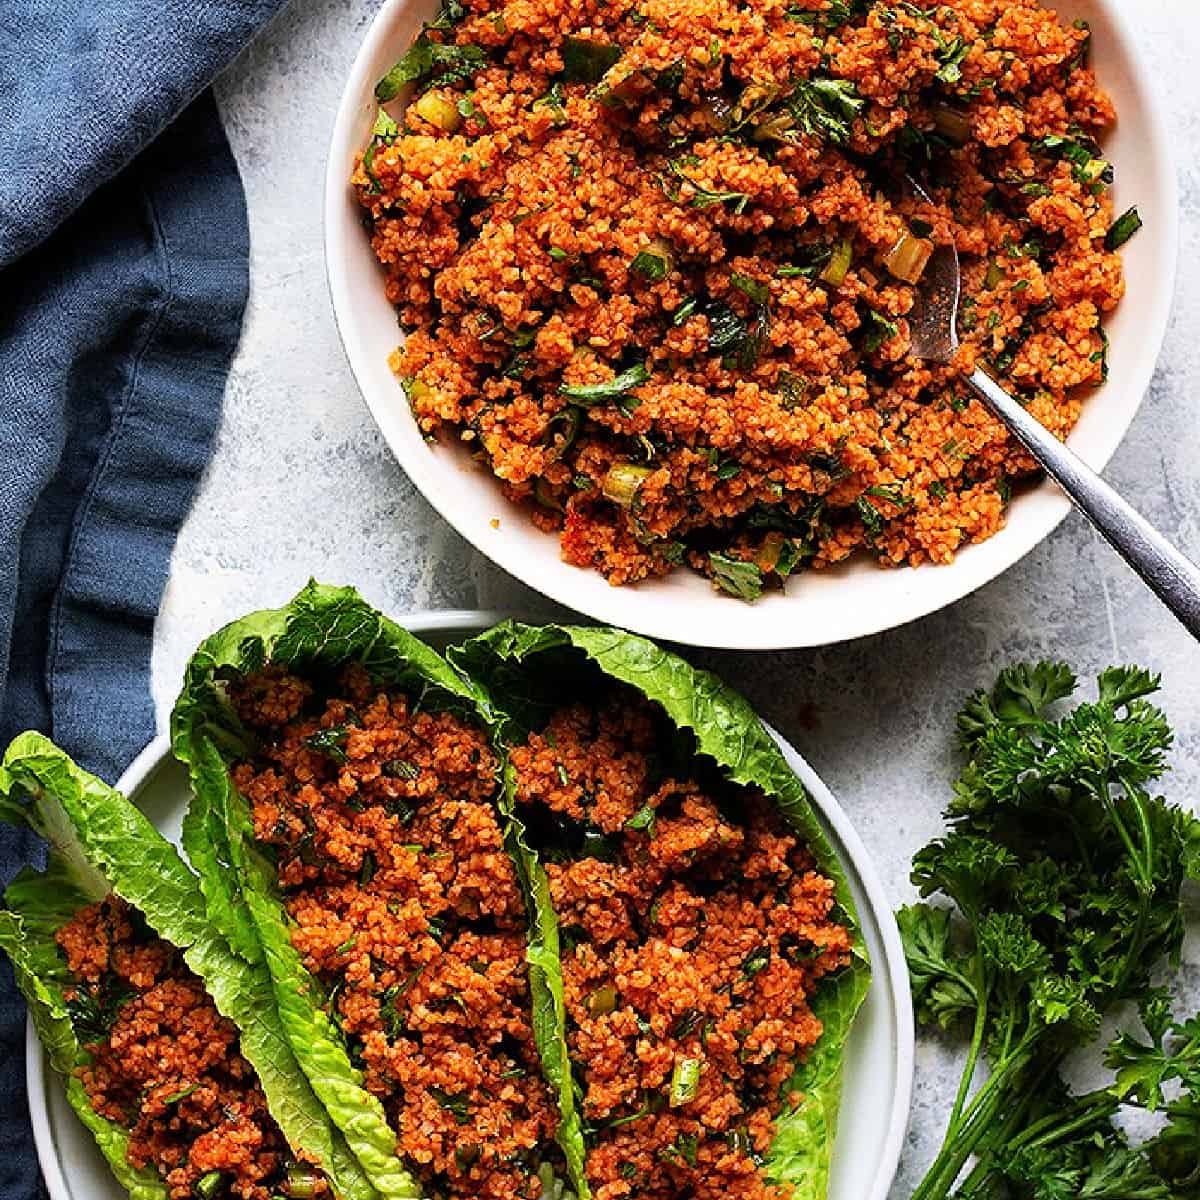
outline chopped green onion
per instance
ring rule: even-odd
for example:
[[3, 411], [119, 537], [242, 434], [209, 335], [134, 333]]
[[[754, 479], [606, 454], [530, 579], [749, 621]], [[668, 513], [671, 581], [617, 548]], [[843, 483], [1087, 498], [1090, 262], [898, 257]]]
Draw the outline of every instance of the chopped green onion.
[[316, 1170], [299, 1164], [292, 1164], [287, 1167], [287, 1178], [284, 1190], [286, 1194], [294, 1200], [308, 1200], [315, 1195], [317, 1188], [321, 1181], [321, 1176]]
[[749, 978], [755, 976], [768, 966], [771, 958], [771, 951], [769, 946], [761, 946], [752, 951], [742, 963], [742, 973]]
[[971, 128], [968, 114], [948, 103], [940, 102], [933, 106], [934, 129], [955, 146], [963, 146], [970, 136]]
[[587, 1010], [590, 1015], [596, 1017], [610, 1014], [616, 1009], [618, 998], [616, 988], [611, 985], [605, 985], [592, 992], [587, 1001]]
[[413, 104], [414, 111], [424, 120], [446, 133], [454, 133], [463, 121], [455, 103], [434, 91], [424, 93]]
[[417, 377], [402, 379], [401, 383], [410, 405], [414, 406], [427, 400], [431, 394], [432, 389], [424, 381]]
[[639, 251], [631, 261], [630, 268], [641, 274], [649, 281], [656, 282], [664, 278], [671, 271], [672, 261], [669, 243], [660, 238], [656, 238], [644, 249]]
[[583, 410], [576, 406], [568, 406], [550, 418], [547, 424], [547, 436], [553, 436], [555, 424], [563, 423], [564, 427], [560, 441], [556, 446], [551, 442], [550, 451], [554, 460], [561, 460], [576, 441], [582, 422]]
[[755, 555], [754, 563], [766, 574], [774, 571], [779, 560], [785, 541], [784, 533], [777, 531], [770, 531], [765, 534], [763, 541]]
[[630, 818], [626, 821], [625, 828], [637, 831], [647, 831], [653, 838], [656, 819], [656, 810], [649, 804], [645, 804]]
[[1137, 208], [1132, 207], [1115, 220], [1109, 230], [1105, 239], [1105, 246], [1107, 250], [1114, 251], [1124, 245], [1136, 232], [1142, 228], [1143, 223]]
[[202, 1200], [212, 1200], [222, 1191], [223, 1179], [221, 1172], [214, 1170], [204, 1174], [195, 1182], [193, 1190], [195, 1196]]
[[672, 317], [672, 324], [677, 327], [683, 324], [696, 313], [698, 306], [698, 300], [694, 297], [689, 296], [683, 300], [675, 311]]
[[622, 461], [613, 464], [606, 474], [602, 484], [602, 493], [605, 498], [627, 509], [632, 507], [637, 498], [638, 492], [648, 476], [653, 473], [653, 468]]
[[915, 237], [910, 231], [906, 231], [884, 258], [884, 264], [893, 276], [907, 283], [914, 284], [919, 281], [933, 253], [933, 243], [926, 239]]
[[698, 1092], [702, 1066], [702, 1060], [694, 1058], [682, 1058], [676, 1062], [671, 1079], [669, 1101], [670, 1107], [676, 1108], [686, 1104], [695, 1098]]
[[1086, 184], [1092, 184], [1098, 182], [1107, 182], [1111, 177], [1111, 164], [1106, 160], [1098, 158], [1090, 158], [1084, 163], [1079, 165], [1074, 169], [1074, 173], [1079, 182]]
[[371, 132], [372, 138], [393, 139], [399, 132], [399, 125], [385, 109], [379, 107]]
[[645, 383], [649, 378], [649, 373], [644, 364], [638, 363], [606, 382], [586, 385], [561, 385], [559, 389], [560, 394], [585, 406], [606, 401], [616, 401], [623, 398], [633, 388]]
[[356, 935], [352, 935], [335, 949], [335, 954], [341, 955], [348, 953], [353, 950], [356, 944]]
[[553, 491], [552, 486], [544, 477], [539, 476], [534, 480], [533, 491], [535, 502], [540, 506], [552, 511], [563, 511], [563, 506]]
[[193, 1094], [200, 1087], [199, 1083], [194, 1083], [163, 1098], [162, 1103], [166, 1106], [173, 1105]]
[[853, 255], [852, 243], [847, 239], [842, 239], [835, 244], [829, 260], [819, 277], [821, 281], [832, 287], [840, 287], [844, 281], [852, 263]]
[[563, 248], [556, 245], [551, 245], [548, 249], [549, 256], [556, 261], [562, 261], [570, 257], [569, 252]]
[[736, 272], [730, 274], [730, 282], [733, 287], [740, 291], [757, 305], [764, 305], [768, 303], [770, 298], [769, 286], [749, 276]]

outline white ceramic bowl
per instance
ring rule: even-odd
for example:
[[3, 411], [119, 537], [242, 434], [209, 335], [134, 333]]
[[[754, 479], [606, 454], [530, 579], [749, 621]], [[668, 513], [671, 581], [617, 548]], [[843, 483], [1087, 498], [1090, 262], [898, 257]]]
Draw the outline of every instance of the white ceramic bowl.
[[[908, 1121], [914, 1064], [914, 1026], [907, 972], [898, 930], [888, 899], [865, 847], [832, 794], [798, 752], [772, 731], [790, 765], [803, 781], [847, 873], [860, 916], [873, 967], [871, 987], [848, 1043], [841, 1120], [835, 1151], [828, 1200], [885, 1200], [896, 1170]], [[52, 1072], [30, 1021], [27, 1028], [26, 1060], [30, 1109], [35, 1140], [50, 1200], [126, 1200], [91, 1138], [68, 1105], [61, 1080]], [[186, 771], [171, 757], [168, 739], [162, 735], [142, 752], [118, 782], [118, 788], [134, 800], [168, 838], [177, 842], [189, 795]], [[478, 612], [416, 613], [402, 618], [404, 626], [438, 647], [478, 632], [501, 619], [497, 614]]]
[[[431, 504], [478, 549], [523, 582], [579, 612], [648, 635], [696, 645], [756, 649], [822, 645], [879, 632], [938, 610], [983, 585], [1024, 556], [1056, 527], [1069, 511], [1069, 503], [1049, 481], [1017, 498], [1004, 529], [985, 543], [964, 548], [950, 566], [886, 571], [863, 559], [789, 580], [785, 593], [773, 592], [749, 606], [716, 593], [707, 581], [687, 571], [632, 587], [611, 588], [598, 573], [566, 565], [559, 557], [557, 536], [542, 533], [501, 496], [498, 483], [459, 446], [425, 443], [386, 360], [400, 339], [394, 311], [384, 297], [381, 276], [362, 228], [361, 212], [346, 181], [374, 118], [373, 84], [392, 64], [436, 7], [436, 0], [387, 0], [371, 26], [353, 66], [337, 117], [327, 167], [325, 210], [326, 259], [334, 309], [347, 354], [364, 397], [397, 459]], [[1069, 443], [1095, 469], [1105, 466], [1132, 421], [1150, 381], [1168, 320], [1177, 252], [1177, 195], [1168, 139], [1147, 71], [1139, 61], [1118, 0], [1065, 0], [1056, 6], [1065, 19], [1086, 18], [1093, 27], [1094, 60], [1100, 79], [1113, 95], [1121, 120], [1104, 147], [1116, 168], [1115, 200], [1118, 212], [1136, 202], [1146, 226], [1124, 251], [1128, 296], [1107, 326], [1112, 341], [1110, 379], [1088, 402]]]
[[[612, 588], [598, 573], [562, 563], [556, 535], [540, 533], [524, 514], [503, 500], [498, 483], [458, 445], [425, 443], [386, 360], [401, 338], [348, 181], [355, 157], [366, 143], [376, 109], [372, 88], [435, 10], [438, 0], [386, 0], [371, 26], [354, 63], [338, 113], [328, 160], [325, 199], [326, 260], [335, 314], [350, 363], [368, 406], [401, 465], [432, 505], [475, 547], [527, 585], [590, 617], [655, 637], [714, 647], [760, 649], [822, 645], [879, 632], [938, 610], [978, 588], [1019, 560], [1052, 531], [1069, 512], [1069, 502], [1049, 481], [1016, 499], [1005, 528], [988, 542], [963, 548], [951, 565], [887, 571], [864, 559], [798, 577], [750, 606], [734, 601], [688, 570], [632, 587]], [[1093, 57], [1100, 79], [1113, 95], [1121, 119], [1104, 148], [1116, 167], [1115, 201], [1119, 212], [1136, 202], [1146, 226], [1125, 250], [1128, 296], [1108, 326], [1112, 342], [1110, 380], [1088, 403], [1069, 444], [1095, 469], [1105, 466], [1129, 426], [1151, 379], [1169, 314], [1177, 249], [1177, 197], [1168, 141], [1148, 73], [1138, 58], [1118, 0], [1064, 0], [1054, 5], [1065, 19], [1086, 18], [1094, 28]]]

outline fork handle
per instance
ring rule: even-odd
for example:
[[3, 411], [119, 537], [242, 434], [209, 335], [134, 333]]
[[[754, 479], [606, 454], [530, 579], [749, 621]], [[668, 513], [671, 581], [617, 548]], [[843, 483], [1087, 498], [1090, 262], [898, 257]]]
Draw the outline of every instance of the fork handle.
[[966, 381], [1024, 445], [1073, 502], [1196, 639], [1200, 640], [1200, 570], [1074, 453], [1047, 430], [982, 369], [977, 367]]

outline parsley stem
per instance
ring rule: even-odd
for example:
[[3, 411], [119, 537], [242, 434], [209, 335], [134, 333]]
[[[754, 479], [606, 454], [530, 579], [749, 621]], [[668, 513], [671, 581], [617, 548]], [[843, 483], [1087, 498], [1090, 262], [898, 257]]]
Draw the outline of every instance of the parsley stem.
[[972, 982], [977, 1004], [970, 1048], [947, 1128], [951, 1133], [957, 1129], [975, 1074], [985, 1035], [988, 1012], [987, 998], [988, 994], [986, 975], [982, 954], [976, 952], [976, 979]]
[[1043, 1146], [1058, 1141], [1095, 1123], [1107, 1121], [1118, 1108], [1120, 1104], [1108, 1090], [1102, 1090], [1081, 1097], [1069, 1108], [1051, 1114], [1034, 1123], [1013, 1138], [1009, 1144], [1010, 1148]]
[[965, 1110], [958, 1128], [948, 1134], [942, 1148], [925, 1178], [913, 1193], [912, 1200], [945, 1200], [967, 1161], [987, 1135], [992, 1132], [995, 1118], [1011, 1100], [1009, 1089], [1011, 1082], [1027, 1066], [1037, 1039], [1036, 1033], [1031, 1030], [1026, 1032], [1011, 1056], [997, 1067], [983, 1084]]
[[994, 1156], [996, 1147], [1003, 1147], [1007, 1150], [1010, 1141], [1025, 1119], [1026, 1113], [1038, 1088], [1049, 1072], [1056, 1067], [1060, 1059], [1056, 1058], [1051, 1062], [1045, 1063], [1027, 1083], [1023, 1098], [1013, 1104], [976, 1149], [977, 1162], [959, 1186], [955, 1194], [955, 1200], [989, 1200], [994, 1194], [992, 1187], [996, 1170]]

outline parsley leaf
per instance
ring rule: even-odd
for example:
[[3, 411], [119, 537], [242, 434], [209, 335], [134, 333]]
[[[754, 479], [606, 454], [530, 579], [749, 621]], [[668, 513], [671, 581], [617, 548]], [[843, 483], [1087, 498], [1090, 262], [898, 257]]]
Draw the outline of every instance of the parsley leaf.
[[[1098, 676], [1096, 698], [1063, 712], [1058, 707], [1076, 693], [1075, 675], [1061, 662], [1010, 666], [991, 689], [971, 695], [957, 720], [965, 760], [946, 814], [950, 830], [914, 856], [912, 880], [925, 901], [897, 914], [919, 1021], [970, 1038], [964, 1069], [942, 1145], [913, 1200], [970, 1200], [992, 1195], [1028, 1200], [1192, 1200], [1197, 1196], [1196, 1136], [1200, 1131], [1200, 1016], [1176, 1020], [1167, 993], [1152, 983], [1158, 963], [1176, 961], [1183, 939], [1181, 889], [1200, 842], [1200, 820], [1149, 790], [1164, 773], [1172, 735], [1164, 714], [1147, 699], [1158, 687], [1157, 677], [1139, 667], [1113, 667]], [[1105, 1021], [1136, 1000], [1147, 1037], [1121, 1031], [1103, 1053], [1114, 1083], [1083, 1095], [1072, 1094], [1061, 1074], [1067, 1056], [1093, 1045]], [[1131, 1145], [1114, 1118], [1130, 1106], [1168, 1115], [1157, 1132]]]
[[406, 53], [376, 85], [375, 96], [382, 104], [394, 99], [406, 84], [413, 83], [423, 86], [446, 86], [471, 79], [487, 62], [487, 54], [480, 46], [434, 42], [423, 29]]
[[854, 120], [863, 111], [866, 101], [859, 96], [852, 81], [827, 77], [815, 77], [798, 81], [794, 86], [786, 101], [787, 107], [800, 129], [811, 136], [840, 146], [850, 140]]
[[714, 581], [720, 589], [742, 600], [753, 601], [759, 598], [763, 591], [763, 572], [754, 562], [742, 560], [717, 552], [713, 552], [708, 555]]

